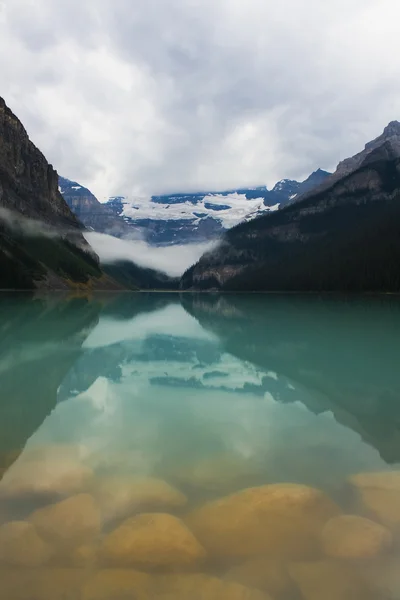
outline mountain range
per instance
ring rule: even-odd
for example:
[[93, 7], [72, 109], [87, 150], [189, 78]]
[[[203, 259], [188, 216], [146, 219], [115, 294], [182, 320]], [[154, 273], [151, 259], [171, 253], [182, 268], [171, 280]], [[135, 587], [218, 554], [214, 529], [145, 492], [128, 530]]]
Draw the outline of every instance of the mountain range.
[[144, 237], [151, 244], [161, 246], [220, 238], [217, 246], [186, 271], [179, 284], [181, 290], [262, 291], [305, 291], [398, 292], [400, 287], [400, 241], [398, 224], [400, 216], [400, 122], [393, 121], [358, 154], [341, 162], [333, 174], [318, 170], [302, 183], [286, 180], [279, 181], [272, 190], [262, 187], [224, 191], [157, 196], [144, 200], [114, 197], [104, 204], [100, 203], [90, 191], [75, 182], [61, 178], [32, 142], [20, 121], [0, 98], [0, 289], [32, 290], [37, 289], [176, 289], [179, 282], [151, 269], [145, 269], [125, 260], [104, 266], [83, 235], [85, 228], [126, 238]]
[[400, 122], [394, 121], [387, 126], [382, 135], [366, 145], [363, 151], [339, 164], [336, 171], [322, 182], [320, 186], [303, 194], [277, 212], [240, 225], [227, 232], [216, 249], [206, 254], [184, 274], [181, 283], [183, 289], [246, 291], [346, 291], [357, 292], [398, 291], [400, 287], [400, 238], [399, 233], [400, 207]]
[[174, 244], [205, 242], [219, 238], [223, 233], [241, 222], [251, 220], [269, 212], [277, 210], [303, 193], [317, 186], [329, 176], [328, 172], [318, 169], [302, 182], [285, 179], [279, 182], [270, 190], [265, 187], [243, 188], [217, 192], [213, 191], [190, 193], [181, 193], [135, 198], [120, 196], [111, 197], [106, 203], [101, 203], [88, 189], [76, 182], [60, 177], [60, 191], [70, 208], [86, 227], [98, 232], [121, 237], [135, 237], [139, 235], [149, 244], [159, 246]]

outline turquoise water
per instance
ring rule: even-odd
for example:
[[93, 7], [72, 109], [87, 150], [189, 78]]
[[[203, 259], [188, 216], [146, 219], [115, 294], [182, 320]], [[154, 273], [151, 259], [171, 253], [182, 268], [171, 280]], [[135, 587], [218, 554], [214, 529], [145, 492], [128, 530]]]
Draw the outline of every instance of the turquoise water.
[[[147, 598], [308, 599], [400, 598], [400, 549], [400, 300], [388, 297], [352, 298], [307, 296], [128, 294], [84, 298], [5, 296], [0, 299], [0, 578], [4, 600], [78, 600]], [[337, 514], [355, 516], [349, 524]]]

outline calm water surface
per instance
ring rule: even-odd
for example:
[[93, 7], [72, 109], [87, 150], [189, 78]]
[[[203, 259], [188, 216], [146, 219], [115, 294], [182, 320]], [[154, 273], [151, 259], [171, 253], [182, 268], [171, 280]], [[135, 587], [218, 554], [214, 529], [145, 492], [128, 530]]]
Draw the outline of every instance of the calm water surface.
[[393, 298], [319, 298], [310, 296], [215, 295], [127, 294], [96, 296], [90, 300], [76, 298], [8, 296], [0, 297], [0, 600], [209, 600], [400, 600], [400, 301]]

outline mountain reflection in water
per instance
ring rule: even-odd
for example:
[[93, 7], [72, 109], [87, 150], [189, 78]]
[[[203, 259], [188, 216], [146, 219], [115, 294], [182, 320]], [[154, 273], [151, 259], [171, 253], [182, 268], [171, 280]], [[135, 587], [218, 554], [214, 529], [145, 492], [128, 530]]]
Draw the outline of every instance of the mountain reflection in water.
[[399, 598], [400, 484], [400, 377], [398, 373], [400, 302], [392, 298], [321, 298], [309, 296], [126, 294], [83, 298], [4, 296], [0, 303], [0, 583], [6, 600], [93, 600], [148, 599], [319, 600]]

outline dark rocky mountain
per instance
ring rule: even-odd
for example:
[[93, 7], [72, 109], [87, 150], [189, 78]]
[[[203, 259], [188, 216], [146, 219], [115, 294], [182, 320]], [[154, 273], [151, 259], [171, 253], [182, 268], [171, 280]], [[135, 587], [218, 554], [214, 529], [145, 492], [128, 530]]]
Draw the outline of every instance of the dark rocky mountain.
[[316, 188], [306, 193], [279, 211], [240, 225], [227, 232], [217, 249], [203, 256], [200, 261], [184, 274], [180, 285], [185, 289], [204, 289], [281, 291], [400, 291], [400, 123], [392, 122], [380, 137], [366, 145], [364, 152], [339, 164], [337, 171]]
[[75, 182], [60, 176], [59, 179], [59, 190], [71, 210], [82, 223], [89, 229], [118, 237], [127, 236], [132, 233], [132, 229], [127, 225], [122, 217], [118, 216], [111, 206], [100, 203], [96, 197], [86, 188]]
[[20, 289], [81, 287], [99, 289], [120, 287], [103, 274], [99, 266], [98, 258], [82, 235], [82, 226], [67, 205], [58, 190], [58, 174], [29, 139], [26, 131], [18, 119], [0, 97], [0, 289]]
[[325, 181], [332, 173], [319, 169], [314, 172], [305, 180], [301, 182], [285, 179], [277, 183], [271, 191], [266, 191], [264, 198], [264, 203], [268, 206], [279, 204], [280, 208], [294, 201], [306, 192], [315, 188]]
[[129, 260], [121, 260], [111, 263], [102, 263], [102, 267], [103, 271], [126, 288], [132, 290], [179, 290], [180, 277], [172, 277], [160, 271], [151, 268], [141, 267]]
[[77, 183], [60, 177], [60, 190], [71, 209], [86, 227], [95, 231], [121, 237], [140, 236], [150, 244], [155, 246], [188, 243], [197, 243], [217, 239], [227, 230], [241, 222], [251, 220], [265, 213], [275, 210], [293, 200], [300, 194], [320, 184], [330, 174], [319, 169], [302, 182], [286, 179], [277, 183], [271, 191], [266, 186], [227, 190], [190, 193], [178, 193], [154, 196], [150, 198], [133, 198], [121, 196], [112, 197], [104, 205], [86, 188]]

